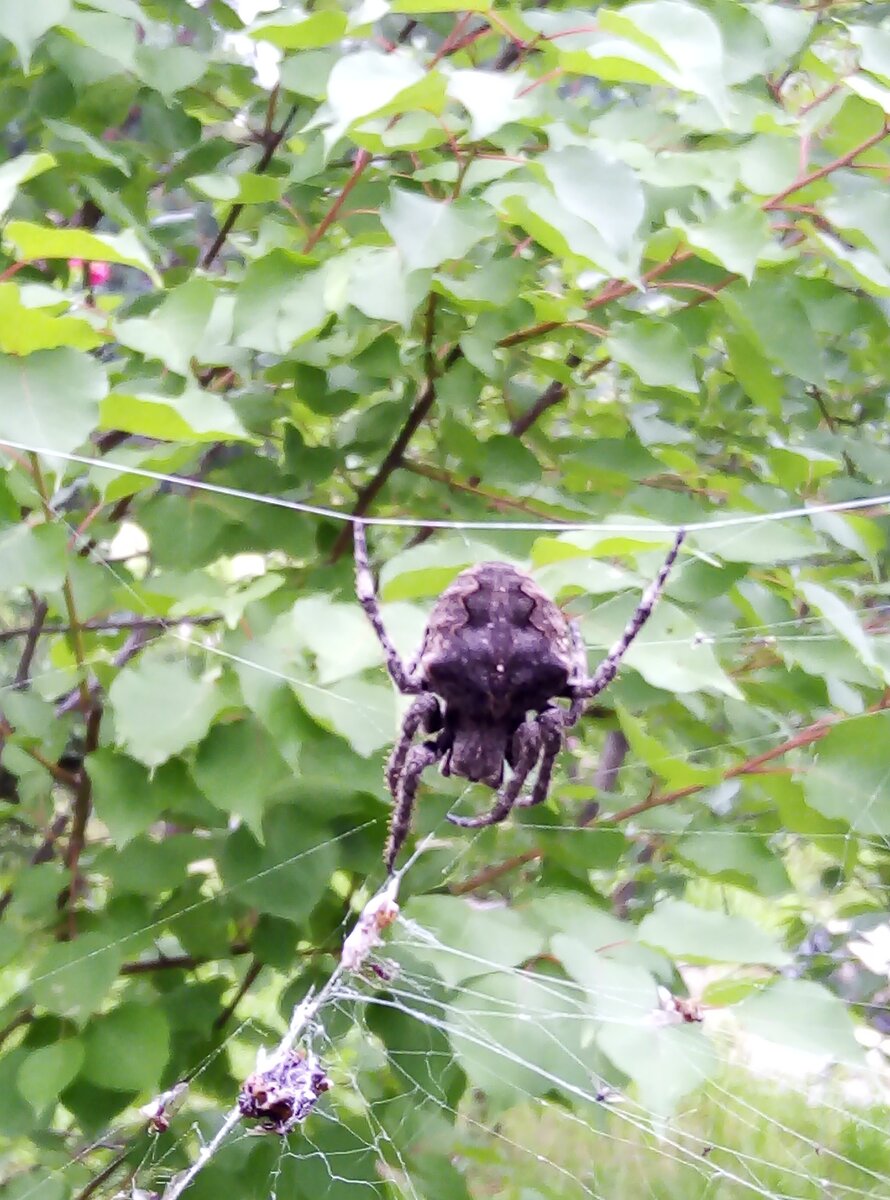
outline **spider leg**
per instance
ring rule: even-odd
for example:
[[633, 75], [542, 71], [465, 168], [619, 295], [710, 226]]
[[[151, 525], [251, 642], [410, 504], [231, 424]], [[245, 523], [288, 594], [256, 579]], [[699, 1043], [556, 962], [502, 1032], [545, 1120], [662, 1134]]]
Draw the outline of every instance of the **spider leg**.
[[392, 872], [395, 860], [410, 831], [412, 813], [417, 790], [422, 772], [441, 757], [442, 751], [435, 743], [425, 743], [411, 747], [407, 755], [404, 771], [401, 778], [398, 798], [391, 818], [389, 834], [384, 853], [384, 862], [388, 872]]
[[623, 657], [650, 616], [660, 596], [685, 536], [685, 530], [679, 529], [672, 547], [663, 565], [655, 579], [646, 590], [638, 606], [620, 637], [591, 676], [574, 680], [570, 685], [569, 690], [573, 702], [583, 698], [592, 698], [604, 690], [615, 677]]
[[571, 711], [553, 708], [544, 711], [537, 720], [543, 749], [539, 771], [531, 794], [517, 799], [515, 807], [529, 807], [537, 805], [545, 801], [548, 795], [554, 764], [563, 744], [564, 729], [575, 721], [571, 720]]
[[407, 668], [386, 631], [382, 618], [372, 572], [370, 566], [363, 522], [356, 520], [353, 525], [357, 596], [383, 648], [389, 674], [401, 692], [405, 694], [417, 694], [423, 691], [423, 684], [416, 676], [416, 657]]
[[584, 699], [575, 695], [574, 690], [576, 684], [586, 679], [588, 670], [586, 648], [578, 622], [569, 620], [568, 624], [572, 640], [572, 664], [574, 669], [572, 677], [568, 682], [567, 692], [571, 699], [570, 707], [563, 714], [563, 723], [566, 728], [575, 724], [580, 718], [585, 706]]
[[435, 732], [442, 727], [443, 717], [439, 702], [435, 696], [426, 693], [419, 696], [409, 707], [404, 717], [399, 738], [394, 747], [386, 768], [386, 779], [388, 787], [393, 797], [397, 799], [399, 780], [402, 775], [413, 737], [421, 726], [427, 732]]
[[504, 820], [517, 802], [517, 797], [541, 754], [542, 737], [538, 718], [529, 718], [519, 727], [514, 735], [513, 756], [515, 765], [513, 775], [500, 791], [492, 808], [488, 813], [477, 817], [461, 817], [450, 813], [446, 814], [450, 822], [461, 827], [478, 828], [499, 823]]

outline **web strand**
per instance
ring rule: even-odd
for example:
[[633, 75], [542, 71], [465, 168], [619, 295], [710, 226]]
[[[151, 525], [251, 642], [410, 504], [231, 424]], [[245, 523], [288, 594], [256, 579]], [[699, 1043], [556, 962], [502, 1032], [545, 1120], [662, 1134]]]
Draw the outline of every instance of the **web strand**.
[[355, 516], [349, 512], [268, 495], [204, 481], [1, 438], [0, 445], [10, 449], [91, 467], [236, 499], [240, 499], [345, 523], [352, 523], [360, 519], [363, 524], [390, 528], [536, 532], [578, 532], [639, 534], [660, 533], [676, 535], [682, 528], [690, 533], [754, 526], [787, 520], [804, 519], [828, 513], [844, 513], [890, 506], [890, 494], [832, 502], [823, 502], [770, 512], [685, 522], [681, 525], [656, 522], [641, 518], [638, 522], [628, 522], [502, 521], [453, 520], [440, 518]]

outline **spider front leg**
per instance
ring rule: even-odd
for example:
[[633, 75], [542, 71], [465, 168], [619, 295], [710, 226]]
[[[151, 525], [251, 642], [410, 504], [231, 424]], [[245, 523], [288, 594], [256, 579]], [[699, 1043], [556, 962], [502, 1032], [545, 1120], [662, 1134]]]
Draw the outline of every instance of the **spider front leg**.
[[428, 733], [437, 732], [443, 725], [443, 715], [439, 702], [435, 696], [426, 693], [419, 696], [409, 707], [402, 722], [400, 736], [393, 750], [386, 768], [386, 781], [391, 794], [397, 800], [399, 783], [411, 745], [412, 740], [418, 729], [422, 727]]
[[417, 694], [423, 691], [423, 684], [416, 676], [414, 662], [409, 668], [405, 665], [386, 631], [382, 618], [372, 572], [370, 566], [363, 522], [356, 520], [353, 527], [356, 576], [356, 590], [358, 598], [383, 648], [389, 674], [401, 692], [405, 694]]
[[513, 775], [502, 788], [492, 808], [488, 813], [478, 817], [461, 817], [450, 813], [446, 814], [450, 822], [461, 827], [480, 828], [499, 823], [505, 819], [517, 802], [518, 795], [541, 754], [542, 738], [539, 719], [529, 718], [515, 731], [513, 745]]
[[685, 537], [685, 530], [679, 529], [672, 547], [663, 565], [655, 579], [646, 590], [638, 606], [622, 634], [590, 678], [577, 678], [571, 681], [568, 690], [574, 704], [577, 700], [592, 698], [604, 690], [616, 676], [621, 661], [634, 640], [651, 615], [664, 587]]
[[426, 743], [412, 747], [408, 752], [404, 769], [400, 782], [398, 798], [391, 818], [389, 834], [384, 854], [384, 862], [388, 872], [392, 872], [395, 860], [410, 830], [414, 803], [421, 775], [426, 768], [436, 762], [442, 755], [443, 750], [434, 743]]

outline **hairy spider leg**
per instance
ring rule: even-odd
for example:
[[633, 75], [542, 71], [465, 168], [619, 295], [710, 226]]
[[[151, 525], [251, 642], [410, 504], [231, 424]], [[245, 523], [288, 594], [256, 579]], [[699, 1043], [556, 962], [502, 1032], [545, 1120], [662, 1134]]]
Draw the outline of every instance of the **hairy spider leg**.
[[514, 773], [498, 795], [489, 813], [476, 817], [461, 817], [450, 813], [446, 814], [450, 822], [461, 827], [474, 828], [485, 827], [502, 822], [516, 804], [518, 795], [541, 754], [542, 738], [539, 717], [527, 718], [514, 733]]
[[435, 732], [442, 728], [443, 716], [438, 699], [430, 693], [420, 695], [410, 706], [403, 719], [400, 735], [392, 751], [386, 770], [386, 778], [389, 789], [395, 800], [398, 794], [398, 785], [413, 738], [420, 727], [429, 733]]
[[592, 698], [604, 690], [615, 677], [623, 657], [650, 616], [661, 594], [685, 537], [685, 530], [680, 529], [665, 561], [654, 581], [650, 584], [621, 636], [591, 677], [573, 680], [569, 689], [574, 700], [581, 698]]
[[571, 702], [567, 710], [562, 710], [563, 724], [565, 728], [572, 726], [579, 720], [586, 706], [585, 699], [574, 695], [574, 682], [586, 679], [588, 669], [586, 648], [580, 627], [576, 621], [568, 620], [568, 626], [572, 641], [572, 657], [574, 668], [573, 678], [569, 682], [567, 690], [571, 697]]
[[416, 676], [416, 664], [405, 665], [386, 631], [381, 615], [373, 576], [370, 566], [363, 522], [356, 520], [353, 525], [357, 596], [383, 648], [389, 674], [400, 691], [405, 694], [418, 694], [424, 690], [423, 684]]
[[515, 807], [529, 807], [538, 805], [546, 800], [549, 790], [554, 764], [563, 744], [564, 729], [574, 722], [571, 718], [575, 703], [568, 712], [555, 707], [545, 710], [537, 719], [543, 748], [540, 766], [534, 786], [530, 796], [520, 797], [515, 802]]
[[412, 814], [417, 790], [422, 773], [429, 766], [436, 762], [442, 755], [442, 749], [433, 743], [426, 743], [412, 747], [408, 753], [399, 788], [399, 794], [391, 819], [389, 833], [384, 855], [384, 862], [388, 872], [392, 872], [395, 860], [410, 831]]

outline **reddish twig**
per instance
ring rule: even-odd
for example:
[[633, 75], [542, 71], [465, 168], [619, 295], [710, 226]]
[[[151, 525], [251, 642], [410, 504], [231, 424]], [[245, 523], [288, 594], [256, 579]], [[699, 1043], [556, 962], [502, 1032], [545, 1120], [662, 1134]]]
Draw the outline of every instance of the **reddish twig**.
[[[844, 714], [837, 713], [821, 718], [778, 746], [751, 758], [725, 772], [723, 779], [728, 780], [751, 774], [760, 774], [763, 766], [793, 751], [821, 740]], [[466, 894], [491, 883], [517, 868], [531, 862], [540, 860], [545, 855], [542, 847], [529, 850], [486, 868], [468, 879], [451, 886], [450, 891], [457, 895]], [[615, 825], [654, 808], [667, 806], [703, 790], [713, 784], [697, 783], [665, 793], [655, 794], [636, 804], [603, 817], [600, 824]], [[873, 713], [890, 709], [890, 688], [878, 702], [866, 711]]]
[[312, 251], [329, 227], [336, 219], [350, 193], [356, 185], [371, 160], [371, 153], [364, 149], [359, 149], [356, 154], [353, 169], [338, 197], [334, 201], [328, 211], [315, 230], [309, 234], [304, 244], [304, 254]]

